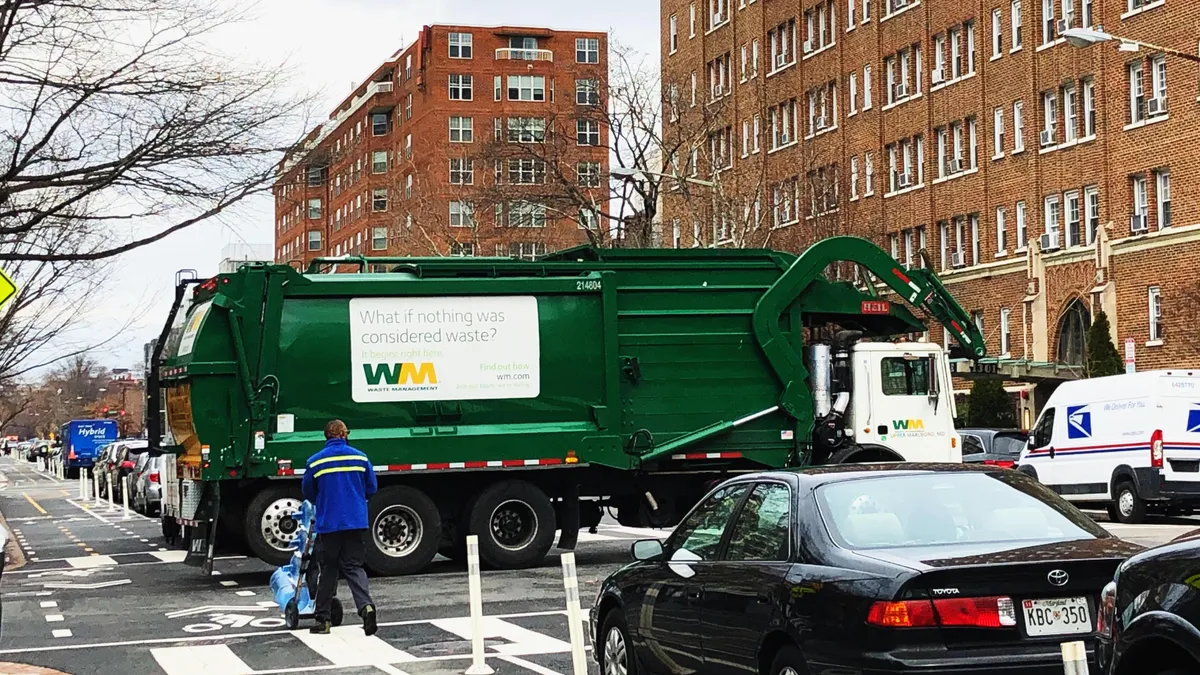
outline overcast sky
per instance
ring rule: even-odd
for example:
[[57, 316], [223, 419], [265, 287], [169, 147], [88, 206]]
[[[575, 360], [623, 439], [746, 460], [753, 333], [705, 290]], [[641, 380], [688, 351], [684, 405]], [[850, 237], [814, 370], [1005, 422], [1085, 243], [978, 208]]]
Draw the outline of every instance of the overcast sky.
[[[655, 57], [658, 51], [658, 2], [654, 0], [627, 0], [535, 2], [505, 2], [497, 0], [260, 0], [252, 21], [223, 33], [216, 46], [234, 59], [256, 62], [287, 62], [305, 90], [319, 92], [325, 103], [325, 114], [351, 91], [351, 84], [362, 80], [394, 52], [415, 40], [421, 27], [429, 24], [522, 25], [581, 30], [608, 30], [613, 41]], [[215, 274], [223, 246], [232, 243], [266, 244], [271, 250], [273, 211], [270, 197], [263, 197], [218, 221], [201, 224], [116, 260], [108, 298], [91, 313], [88, 323], [95, 335], [112, 335], [133, 315], [137, 323], [98, 356], [107, 365], [126, 368], [141, 362], [143, 344], [157, 335], [168, 312], [176, 269], [193, 268], [203, 276]]]

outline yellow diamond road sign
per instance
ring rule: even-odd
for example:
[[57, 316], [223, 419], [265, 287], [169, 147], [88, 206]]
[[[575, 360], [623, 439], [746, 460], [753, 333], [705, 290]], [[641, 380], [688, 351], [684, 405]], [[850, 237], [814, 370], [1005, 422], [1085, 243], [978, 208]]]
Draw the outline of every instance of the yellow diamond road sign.
[[18, 288], [15, 283], [1, 267], [0, 270], [0, 308], [17, 293]]

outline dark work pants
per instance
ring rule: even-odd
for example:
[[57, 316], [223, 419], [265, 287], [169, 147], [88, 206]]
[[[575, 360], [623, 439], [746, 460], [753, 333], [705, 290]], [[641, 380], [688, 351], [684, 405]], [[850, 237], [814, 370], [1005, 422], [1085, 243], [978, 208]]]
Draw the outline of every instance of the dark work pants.
[[357, 610], [360, 614], [364, 606], [373, 603], [369, 593], [367, 576], [362, 566], [366, 547], [367, 530], [349, 530], [318, 534], [309, 568], [308, 582], [310, 593], [315, 589], [315, 618], [318, 622], [329, 621], [332, 601], [336, 595], [339, 572], [347, 581]]

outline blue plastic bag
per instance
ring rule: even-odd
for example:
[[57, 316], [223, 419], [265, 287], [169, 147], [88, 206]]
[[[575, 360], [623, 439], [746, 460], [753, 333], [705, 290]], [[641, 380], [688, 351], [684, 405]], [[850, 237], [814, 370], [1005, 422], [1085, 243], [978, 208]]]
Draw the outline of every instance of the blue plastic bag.
[[[308, 542], [314, 522], [315, 508], [310, 502], [304, 500], [298, 513], [293, 516], [298, 522], [297, 536], [292, 543], [293, 555], [287, 564], [276, 569], [270, 578], [270, 587], [279, 608], [284, 611], [291, 600], [297, 597], [297, 583], [301, 574], [301, 559]], [[311, 597], [306, 583], [300, 583], [297, 602], [299, 615], [312, 615], [315, 609], [314, 601]]]

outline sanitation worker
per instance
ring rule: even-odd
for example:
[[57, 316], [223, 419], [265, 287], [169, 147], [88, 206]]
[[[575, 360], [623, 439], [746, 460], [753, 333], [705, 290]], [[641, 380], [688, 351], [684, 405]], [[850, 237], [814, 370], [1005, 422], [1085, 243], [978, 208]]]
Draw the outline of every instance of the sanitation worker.
[[[377, 630], [376, 608], [369, 593], [367, 576], [362, 566], [367, 544], [368, 518], [367, 499], [377, 491], [377, 482], [373, 467], [365, 454], [349, 445], [347, 441], [349, 430], [341, 420], [331, 420], [324, 428], [326, 443], [323, 449], [308, 459], [302, 482], [303, 496], [314, 505], [316, 510], [315, 526], [316, 538], [312, 561], [315, 565], [315, 625], [310, 632], [317, 634], [329, 634], [331, 629], [330, 613], [333, 599], [336, 595], [339, 572], [347, 581], [366, 635], [373, 635]], [[311, 593], [314, 585], [314, 574], [307, 579]]]

